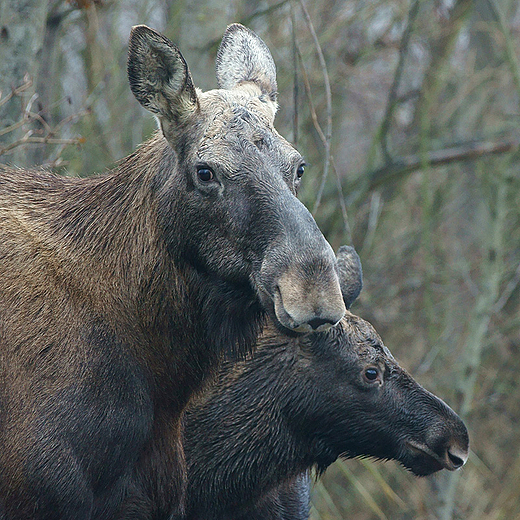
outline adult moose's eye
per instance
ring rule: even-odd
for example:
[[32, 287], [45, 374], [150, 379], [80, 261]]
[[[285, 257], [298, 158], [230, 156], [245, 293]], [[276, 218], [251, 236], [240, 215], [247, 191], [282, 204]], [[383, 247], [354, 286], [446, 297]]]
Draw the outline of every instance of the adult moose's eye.
[[365, 369], [364, 376], [367, 381], [372, 382], [376, 381], [376, 380], [380, 379], [380, 374], [378, 369], [373, 367], [368, 367], [370, 368]]
[[298, 167], [296, 173], [299, 180], [303, 175], [305, 170], [305, 164], [304, 166], [303, 164]]
[[208, 182], [214, 179], [214, 173], [210, 168], [206, 167], [199, 167], [197, 170], [197, 174], [199, 179], [204, 182]]

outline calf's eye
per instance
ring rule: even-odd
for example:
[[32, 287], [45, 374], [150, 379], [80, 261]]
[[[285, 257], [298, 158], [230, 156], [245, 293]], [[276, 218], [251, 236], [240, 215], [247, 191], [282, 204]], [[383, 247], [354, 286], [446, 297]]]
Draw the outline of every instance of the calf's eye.
[[305, 169], [305, 165], [300, 165], [297, 169], [296, 173], [298, 178], [301, 178], [303, 176]]
[[197, 170], [197, 174], [199, 179], [204, 182], [208, 182], [214, 179], [214, 175], [213, 171], [210, 168], [206, 167], [199, 167]]
[[375, 381], [377, 378], [378, 380], [379, 372], [376, 368], [375, 368], [371, 367], [366, 369], [364, 374], [366, 379], [369, 381]]

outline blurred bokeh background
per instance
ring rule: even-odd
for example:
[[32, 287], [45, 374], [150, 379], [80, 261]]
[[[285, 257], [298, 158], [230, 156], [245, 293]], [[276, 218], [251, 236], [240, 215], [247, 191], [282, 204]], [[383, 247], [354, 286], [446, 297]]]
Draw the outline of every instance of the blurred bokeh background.
[[472, 444], [471, 456], [463, 471], [417, 479], [396, 464], [354, 460], [336, 462], [313, 488], [312, 519], [422, 519], [520, 520], [520, 186], [519, 163], [520, 118], [520, 2], [514, 0], [182, 0], [0, 0], [0, 161], [25, 166], [40, 164], [74, 175], [89, 175], [112, 166], [152, 133], [156, 122], [132, 97], [126, 79], [127, 40], [131, 26], [142, 22], [162, 32], [178, 44], [187, 59], [197, 86], [215, 88], [214, 61], [219, 41], [227, 24], [238, 20], [256, 31], [268, 45], [277, 64], [280, 108], [276, 128], [303, 152], [308, 163], [301, 196], [335, 250], [342, 244], [354, 244], [362, 259], [366, 286], [353, 311], [372, 322], [394, 354], [420, 383], [447, 401], [468, 423]]

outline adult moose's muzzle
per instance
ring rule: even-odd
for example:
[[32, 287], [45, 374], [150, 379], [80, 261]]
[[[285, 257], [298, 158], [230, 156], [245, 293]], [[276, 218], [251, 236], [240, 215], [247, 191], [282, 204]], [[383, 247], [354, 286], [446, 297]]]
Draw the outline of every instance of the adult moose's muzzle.
[[262, 301], [276, 324], [285, 332], [305, 333], [326, 330], [340, 321], [346, 310], [340, 287], [336, 258], [332, 249], [323, 236], [312, 216], [302, 203], [292, 195], [283, 196], [279, 207], [283, 208], [281, 217], [282, 229], [279, 237], [267, 248], [259, 273], [255, 281]]

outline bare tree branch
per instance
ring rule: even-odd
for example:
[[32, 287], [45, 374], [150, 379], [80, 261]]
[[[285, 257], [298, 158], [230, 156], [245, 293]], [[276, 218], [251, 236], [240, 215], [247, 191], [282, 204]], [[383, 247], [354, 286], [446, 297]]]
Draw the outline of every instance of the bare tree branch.
[[20, 146], [27, 144], [54, 144], [77, 145], [85, 143], [85, 138], [81, 137], [69, 139], [65, 139], [49, 137], [32, 137], [30, 131], [20, 139], [4, 147], [0, 147], [0, 155], [3, 155], [11, 151]]
[[19, 87], [11, 89], [8, 95], [7, 95], [1, 100], [2, 94], [0, 90], [0, 107], [7, 103], [13, 96], [19, 96], [24, 92], [32, 87], [33, 83], [32, 79], [26, 74], [24, 78], [24, 81]]
[[[447, 164], [469, 160], [473, 160], [484, 156], [500, 154], [517, 151], [519, 147], [519, 140], [515, 139], [496, 142], [481, 142], [469, 143], [464, 145], [451, 147], [436, 151], [432, 151], [427, 154], [427, 163], [431, 166], [441, 166]], [[397, 158], [392, 164], [385, 166], [367, 174], [368, 178], [368, 191], [372, 190], [381, 185], [410, 173], [419, 169], [423, 166], [424, 162], [422, 157], [418, 155]]]
[[385, 112], [380, 129], [380, 145], [387, 163], [391, 163], [391, 157], [388, 148], [388, 134], [392, 121], [393, 114], [398, 100], [397, 93], [401, 79], [412, 33], [415, 20], [419, 11], [420, 4], [420, 0], [415, 0], [410, 9], [408, 17], [408, 21], [402, 37], [399, 49], [399, 58], [391, 87], [389, 93]]
[[505, 288], [494, 306], [493, 311], [496, 313], [500, 312], [503, 308], [520, 282], [520, 264], [519, 264], [512, 279], [509, 282]]
[[[479, 288], [479, 292], [469, 317], [465, 346], [461, 363], [460, 373], [464, 375], [460, 380], [459, 388], [462, 400], [460, 408], [460, 415], [462, 419], [466, 419], [472, 410], [477, 389], [477, 379], [480, 372], [480, 366], [492, 315], [499, 299], [499, 288], [503, 276], [504, 256], [504, 244], [507, 234], [506, 222], [507, 218], [507, 197], [510, 187], [506, 176], [501, 171], [495, 191], [488, 199], [488, 203], [492, 208], [487, 225], [487, 232], [483, 234], [483, 244], [482, 280]], [[439, 517], [443, 520], [452, 520], [455, 503], [456, 490], [461, 475], [452, 474], [446, 476], [447, 485], [444, 492], [444, 506]]]
[[291, 22], [292, 28], [291, 27], [292, 41], [293, 67], [293, 143], [296, 148], [298, 147], [298, 140], [299, 136], [298, 131], [298, 109], [299, 89], [298, 66], [298, 52], [296, 38], [296, 22], [293, 4], [292, 2], [290, 5]]
[[[324, 146], [327, 140], [325, 135], [319, 123], [314, 104], [310, 84], [305, 66], [297, 43], [295, 40], [296, 52], [302, 66], [302, 74], [305, 90], [309, 103], [311, 119], [314, 127]], [[331, 154], [330, 159], [335, 173], [339, 202], [342, 214], [344, 227], [348, 241], [352, 244], [352, 235], [349, 223], [345, 199], [343, 192], [341, 179], [333, 157]]]
[[[237, 21], [243, 25], [247, 26], [255, 19], [262, 16], [266, 16], [272, 13], [285, 6], [290, 0], [281, 0], [281, 1], [266, 8], [254, 12], [250, 15], [240, 19]], [[220, 37], [213, 39], [203, 46], [201, 50], [202, 53], [211, 52], [216, 52], [220, 43], [221, 39]]]
[[502, 11], [496, 0], [486, 0], [497, 22], [504, 37], [506, 59], [509, 65], [517, 93], [520, 99], [520, 66], [515, 51], [515, 44], [511, 36], [508, 24]]
[[432, 58], [424, 77], [421, 90], [416, 107], [413, 126], [419, 126], [419, 117], [424, 111], [424, 105], [431, 105], [431, 100], [436, 98], [442, 83], [444, 69], [452, 52], [458, 37], [466, 20], [474, 6], [474, 0], [455, 0], [448, 17], [446, 21], [443, 25], [441, 34], [433, 44], [431, 52]]
[[[53, 128], [42, 118], [40, 114], [33, 112], [31, 109], [33, 102], [39, 97], [35, 92], [20, 113], [20, 120], [0, 130], [0, 137], [9, 136], [12, 141], [0, 147], [0, 156], [9, 154], [21, 147], [26, 145], [37, 144], [60, 145], [63, 147], [70, 145], [79, 145], [85, 143], [85, 138], [80, 136], [72, 138], [62, 138], [58, 135], [65, 125], [82, 117], [90, 112], [89, 108], [76, 114], [66, 117]], [[14, 98], [20, 96], [32, 86], [33, 82], [27, 75], [23, 83], [19, 87], [12, 89], [10, 93], [2, 99], [0, 99], [0, 107], [10, 101], [14, 103]], [[16, 137], [16, 130], [25, 127], [25, 134], [21, 137]], [[35, 123], [39, 124], [37, 129], [31, 128]], [[52, 162], [56, 163], [60, 157], [58, 157]]]
[[320, 204], [328, 173], [330, 162], [330, 145], [332, 134], [332, 109], [331, 90], [329, 77], [325, 60], [322, 50], [309, 14], [304, 4], [303, 0], [300, 0], [300, 5], [304, 14], [308, 27], [314, 41], [323, 75], [326, 98], [326, 107], [327, 121], [324, 145], [325, 149], [324, 165], [323, 168], [322, 179], [315, 202], [312, 213], [315, 214]]

